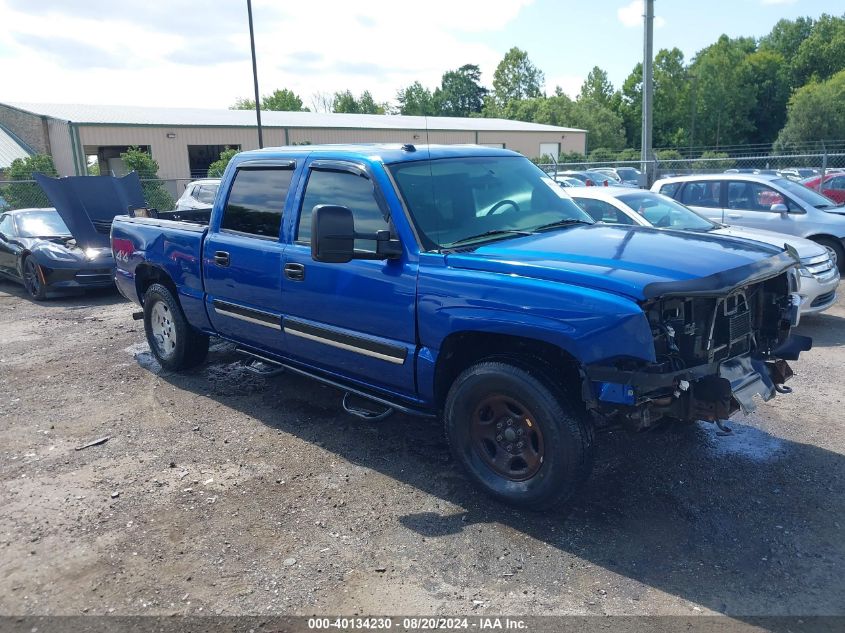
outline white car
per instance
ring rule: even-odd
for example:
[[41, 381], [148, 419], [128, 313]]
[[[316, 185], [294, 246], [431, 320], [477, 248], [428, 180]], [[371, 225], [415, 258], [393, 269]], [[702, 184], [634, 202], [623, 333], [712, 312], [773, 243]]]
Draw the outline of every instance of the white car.
[[183, 193], [178, 200], [175, 207], [176, 210], [207, 209], [213, 205], [220, 183], [220, 178], [210, 178], [190, 182]]
[[809, 239], [822, 245], [835, 254], [841, 272], [845, 274], [845, 207], [802, 185], [782, 177], [741, 173], [724, 173], [665, 178], [655, 182], [651, 190], [671, 197], [712, 221], [754, 229], [762, 229]]
[[637, 225], [676, 230], [681, 230], [756, 241], [783, 248], [787, 243], [797, 251], [801, 261], [798, 292], [801, 298], [801, 314], [821, 312], [836, 303], [836, 293], [840, 277], [836, 262], [830, 252], [818, 243], [806, 239], [769, 231], [729, 226], [711, 221], [672, 199], [656, 192], [618, 187], [567, 189], [569, 194], [594, 220], [607, 223]]

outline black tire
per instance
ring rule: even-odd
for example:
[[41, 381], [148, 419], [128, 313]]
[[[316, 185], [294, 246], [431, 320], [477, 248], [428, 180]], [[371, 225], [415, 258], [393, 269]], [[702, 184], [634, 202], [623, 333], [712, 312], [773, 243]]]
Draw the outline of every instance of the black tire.
[[46, 290], [41, 280], [41, 274], [39, 266], [31, 256], [27, 256], [22, 262], [21, 267], [23, 273], [22, 278], [24, 286], [31, 298], [37, 301], [42, 301], [46, 299]]
[[178, 301], [169, 288], [161, 284], [152, 284], [147, 290], [144, 296], [144, 319], [145, 331], [150, 350], [163, 368], [172, 371], [180, 371], [196, 366], [204, 361], [208, 353], [209, 337], [199, 332], [189, 325]]
[[838, 268], [841, 274], [845, 275], [845, 249], [840, 241], [833, 238], [821, 237], [816, 238], [812, 240], [836, 254]]
[[[594, 451], [592, 426], [582, 405], [576, 404], [539, 374], [505, 362], [485, 361], [466, 369], [454, 382], [447, 397], [444, 413], [446, 433], [454, 457], [483, 490], [504, 503], [528, 510], [546, 510], [565, 503], [576, 493], [591, 471]], [[510, 420], [532, 446], [524, 450], [531, 454], [540, 454], [539, 465], [521, 453], [514, 457], [509, 438], [494, 430], [496, 437], [478, 438], [488, 432], [477, 429], [497, 429], [502, 419], [507, 432]], [[496, 409], [500, 407], [499, 402], [504, 402], [505, 417], [497, 419]], [[489, 402], [495, 402], [493, 415], [486, 408]]]

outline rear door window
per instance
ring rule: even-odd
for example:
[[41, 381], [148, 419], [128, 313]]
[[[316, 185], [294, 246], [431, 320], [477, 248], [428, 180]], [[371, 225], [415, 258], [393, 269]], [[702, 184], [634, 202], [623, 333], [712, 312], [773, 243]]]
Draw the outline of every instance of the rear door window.
[[722, 181], [694, 181], [686, 183], [681, 193], [680, 202], [686, 205], [693, 206], [713, 208], [720, 208]]
[[658, 192], [669, 197], [675, 198], [681, 183], [676, 182], [672, 183], [668, 183], [661, 186]]
[[279, 236], [282, 216], [293, 173], [293, 168], [240, 168], [236, 173], [224, 211], [220, 229], [261, 237], [277, 239]]

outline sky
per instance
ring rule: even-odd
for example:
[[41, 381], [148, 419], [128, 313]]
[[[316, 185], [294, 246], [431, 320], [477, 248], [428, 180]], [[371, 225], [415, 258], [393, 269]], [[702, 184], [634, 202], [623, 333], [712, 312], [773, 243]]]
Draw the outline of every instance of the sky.
[[[549, 94], [558, 86], [574, 97], [593, 65], [604, 68], [617, 88], [642, 57], [642, 0], [598, 0], [588, 3], [571, 0], [368, 0], [354, 3], [347, 0], [294, 1], [252, 0], [260, 90], [263, 95], [277, 88], [292, 88], [313, 111], [316, 95], [349, 89], [358, 94], [368, 89], [377, 101], [395, 101], [396, 91], [417, 80], [433, 90], [444, 72], [470, 62], [481, 66], [483, 82], [490, 87], [496, 65], [512, 45], [526, 50], [533, 63], [544, 71]], [[0, 102], [38, 102], [224, 108], [253, 93], [246, 0], [19, 0], [0, 0]], [[724, 33], [731, 36], [764, 36], [779, 19], [842, 12], [841, 0], [655, 0], [655, 50], [678, 46], [688, 60]]]

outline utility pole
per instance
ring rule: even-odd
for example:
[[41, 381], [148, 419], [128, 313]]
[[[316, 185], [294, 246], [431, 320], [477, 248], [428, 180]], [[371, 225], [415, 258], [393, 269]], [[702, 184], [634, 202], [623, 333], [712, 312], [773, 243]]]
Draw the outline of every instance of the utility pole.
[[653, 38], [654, 0], [645, 0], [644, 31], [643, 79], [642, 128], [642, 146], [641, 155], [642, 171], [646, 177], [646, 186], [650, 187], [655, 178], [654, 169], [652, 141], [653, 74]]
[[259, 92], [257, 72], [257, 68], [255, 46], [251, 0], [247, 0], [248, 17], [250, 38], [254, 84], [254, 89], [255, 107], [257, 120], [258, 140], [258, 147], [263, 149], [263, 138], [261, 118]]

